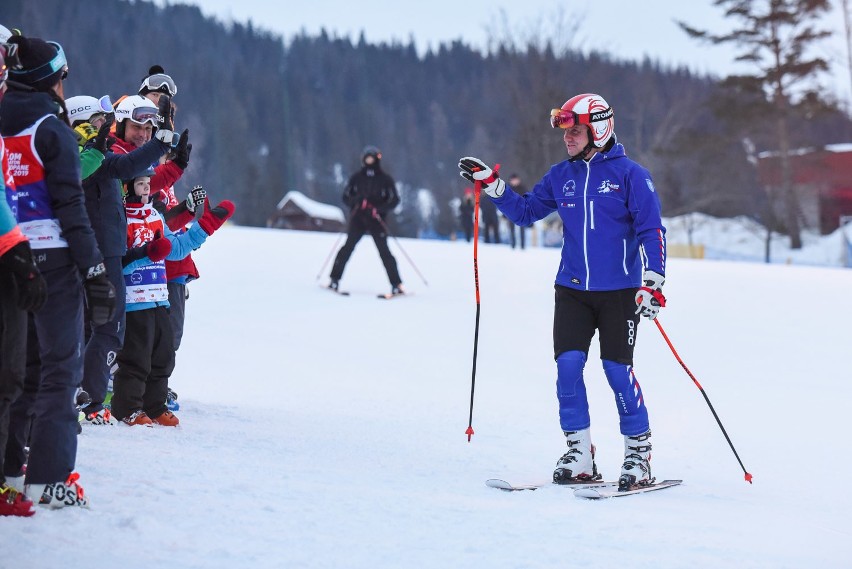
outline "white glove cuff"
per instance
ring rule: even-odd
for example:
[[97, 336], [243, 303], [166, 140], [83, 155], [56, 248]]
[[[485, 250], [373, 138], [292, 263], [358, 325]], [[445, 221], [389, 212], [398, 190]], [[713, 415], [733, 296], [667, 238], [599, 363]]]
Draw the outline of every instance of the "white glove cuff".
[[178, 143], [180, 138], [179, 134], [175, 133], [174, 131], [163, 129], [158, 129], [154, 136], [158, 140], [172, 147], [176, 147]]
[[645, 270], [643, 273], [643, 286], [655, 291], [661, 289], [665, 282], [665, 277], [662, 275], [652, 270]]
[[500, 198], [503, 194], [505, 190], [505, 183], [502, 179], [498, 179], [490, 185], [483, 187], [486, 194], [493, 198]]

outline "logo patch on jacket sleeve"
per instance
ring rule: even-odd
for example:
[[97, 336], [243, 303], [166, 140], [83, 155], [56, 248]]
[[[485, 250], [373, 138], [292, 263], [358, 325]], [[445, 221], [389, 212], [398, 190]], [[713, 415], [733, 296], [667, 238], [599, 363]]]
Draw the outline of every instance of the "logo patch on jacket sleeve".
[[645, 180], [648, 187], [651, 192], [655, 192], [655, 188], [653, 183], [651, 179], [650, 178], [646, 178], [646, 180]]

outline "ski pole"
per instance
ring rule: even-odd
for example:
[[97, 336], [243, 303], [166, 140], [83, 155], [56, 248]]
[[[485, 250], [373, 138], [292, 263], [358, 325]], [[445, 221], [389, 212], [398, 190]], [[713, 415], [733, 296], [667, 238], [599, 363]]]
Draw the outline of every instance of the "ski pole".
[[473, 238], [473, 259], [475, 286], [476, 312], [473, 354], [471, 388], [470, 405], [469, 424], [466, 432], [469, 443], [474, 432], [472, 425], [472, 419], [474, 400], [476, 370], [478, 343], [478, 339], [480, 316], [480, 296], [478, 266], [478, 245], [479, 223], [479, 215], [481, 184], [480, 180], [474, 180], [474, 215]]
[[412, 260], [408, 255], [397, 238], [389, 229], [385, 222], [374, 208], [373, 211], [373, 215], [379, 222], [383, 228], [385, 232], [393, 238], [400, 250], [414, 269], [426, 286], [428, 286], [428, 283]]
[[675, 349], [664, 330], [658, 318], [653, 320], [675, 357], [689, 377], [690, 377], [702, 394], [714, 417], [725, 437], [729, 445], [741, 467], [745, 475], [745, 481], [752, 483], [752, 475], [745, 468], [733, 444], [706, 393], [698, 381], [682, 360]]
[[338, 245], [345, 234], [346, 233], [342, 232], [338, 236], [338, 237], [321, 268], [317, 275], [316, 280], [319, 280], [330, 260], [332, 256], [337, 249]]

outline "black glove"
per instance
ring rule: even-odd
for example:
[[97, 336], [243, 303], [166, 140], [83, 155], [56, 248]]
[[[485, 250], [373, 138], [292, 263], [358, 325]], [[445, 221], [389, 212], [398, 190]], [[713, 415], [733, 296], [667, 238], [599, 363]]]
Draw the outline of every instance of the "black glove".
[[115, 312], [116, 296], [115, 288], [108, 278], [104, 264], [100, 264], [88, 269], [84, 283], [85, 293], [90, 322], [95, 326], [100, 326], [110, 321], [113, 317]]
[[158, 105], [158, 112], [156, 117], [157, 125], [157, 130], [154, 135], [154, 138], [164, 143], [170, 145], [173, 149], [178, 143], [177, 136], [174, 130], [172, 110], [170, 96], [161, 94]]
[[188, 139], [189, 133], [187, 128], [180, 134], [180, 139], [174, 151], [174, 158], [172, 161], [183, 170], [187, 169], [192, 149], [192, 144], [188, 144]]
[[160, 96], [158, 103], [158, 113], [156, 119], [158, 129], [162, 129], [170, 131], [174, 131], [173, 117], [172, 113], [171, 98], [167, 95], [164, 94]]
[[191, 213], [195, 213], [198, 207], [204, 205], [207, 195], [206, 190], [200, 185], [196, 185], [189, 193], [185, 201], [186, 207]]
[[147, 244], [142, 246], [132, 247], [128, 248], [125, 254], [122, 259], [122, 266], [126, 267], [132, 263], [141, 259], [147, 256]]
[[502, 196], [505, 190], [505, 182], [499, 178], [499, 163], [493, 170], [478, 158], [472, 157], [465, 157], [460, 160], [458, 165], [461, 170], [460, 175], [470, 182], [475, 184], [476, 181], [481, 181], [481, 190], [491, 197], [496, 199]]
[[100, 128], [94, 140], [93, 148], [99, 150], [102, 154], [106, 155], [116, 140], [109, 136], [111, 127], [114, 122], [114, 116], [111, 114], [106, 117], [104, 124]]
[[21, 241], [0, 257], [0, 264], [9, 268], [16, 282], [18, 294], [17, 301], [18, 306], [23, 310], [31, 312], [36, 312], [42, 307], [47, 297], [47, 286], [35, 263], [30, 246], [28, 241]]

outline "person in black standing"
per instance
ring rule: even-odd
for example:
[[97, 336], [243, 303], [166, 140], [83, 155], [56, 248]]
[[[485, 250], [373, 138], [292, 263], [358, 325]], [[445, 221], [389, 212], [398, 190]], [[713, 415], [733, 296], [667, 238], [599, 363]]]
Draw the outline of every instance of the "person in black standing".
[[[514, 192], [522, 196], [527, 193], [527, 189], [523, 183], [522, 183], [519, 175], [514, 173], [510, 176], [508, 185]], [[515, 224], [506, 216], [506, 220], [509, 232], [511, 249], [514, 249], [518, 243], [515, 232]], [[525, 236], [526, 226], [517, 226], [519, 237], [519, 243], [521, 250], [525, 249]]]
[[375, 146], [366, 146], [362, 152], [362, 168], [351, 176], [343, 192], [342, 200], [350, 208], [350, 219], [347, 240], [337, 254], [331, 271], [329, 288], [337, 291], [347, 262], [359, 240], [367, 233], [371, 234], [378, 250], [392, 287], [391, 295], [405, 294], [395, 259], [389, 249], [387, 242], [387, 226], [383, 218], [398, 205], [400, 200], [393, 180], [381, 167], [382, 152]]
[[460, 214], [460, 219], [467, 243], [471, 241], [473, 231], [474, 203], [473, 188], [466, 188], [459, 208]]
[[480, 210], [482, 217], [482, 221], [484, 228], [485, 243], [500, 243], [499, 228], [499, 219], [497, 209], [492, 200], [480, 200]]
[[10, 410], [9, 435], [5, 451], [4, 472], [7, 482], [15, 477], [17, 489], [23, 481], [25, 494], [37, 504], [53, 509], [71, 505], [88, 507], [88, 499], [77, 481], [80, 475], [74, 472], [77, 452], [77, 412], [72, 405], [83, 375], [84, 313], [95, 327], [112, 320], [115, 308], [115, 293], [85, 207], [77, 140], [67, 118], [63, 82], [69, 70], [61, 44], [17, 35], [9, 39], [17, 45], [21, 67], [9, 70], [8, 90], [0, 107], [0, 132], [6, 145], [14, 187], [7, 186], [5, 196], [24, 234], [29, 238], [38, 268], [47, 283], [47, 300], [38, 311], [29, 313], [25, 388]]

